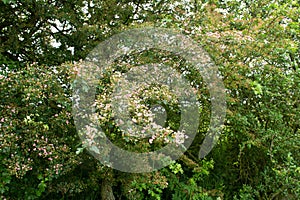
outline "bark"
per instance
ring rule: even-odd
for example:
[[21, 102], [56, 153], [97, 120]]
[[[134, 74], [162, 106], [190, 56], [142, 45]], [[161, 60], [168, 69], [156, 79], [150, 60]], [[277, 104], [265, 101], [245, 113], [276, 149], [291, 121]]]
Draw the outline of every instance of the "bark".
[[115, 200], [115, 196], [114, 198], [111, 182], [109, 180], [105, 180], [105, 178], [102, 182], [101, 189], [101, 199], [104, 200]]

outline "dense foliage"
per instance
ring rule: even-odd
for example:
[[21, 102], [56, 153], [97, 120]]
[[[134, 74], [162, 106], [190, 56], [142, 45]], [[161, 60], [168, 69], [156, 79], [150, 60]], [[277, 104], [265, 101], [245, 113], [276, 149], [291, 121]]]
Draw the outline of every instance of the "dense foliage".
[[[0, 199], [194, 199], [300, 199], [300, 71], [299, 67], [300, 61], [300, 7], [299, 2], [290, 0], [261, 0], [257, 1], [245, 0], [219, 1], [158, 1], [154, 0], [128, 1], [105, 0], [81, 1], [2, 0], [0, 4], [0, 42], [1, 61], [0, 71]], [[201, 104], [200, 123], [196, 137], [192, 145], [181, 158], [167, 167], [151, 173], [129, 174], [117, 171], [103, 165], [87, 152], [77, 134], [72, 115], [72, 84], [82, 59], [100, 42], [114, 34], [131, 28], [144, 26], [173, 28], [193, 39], [205, 48], [219, 68], [227, 91], [227, 115], [222, 134], [217, 144], [210, 154], [203, 159], [198, 159], [199, 148], [207, 130], [210, 116], [210, 106], [209, 93], [199, 73], [183, 59], [168, 52], [153, 50], [117, 58], [111, 69], [99, 82], [99, 90], [97, 94], [97, 104], [102, 126], [108, 137], [118, 145], [133, 151], [148, 151], [162, 146], [166, 142], [163, 133], [167, 132], [170, 140], [179, 123], [177, 103], [167, 89], [155, 86], [141, 89], [130, 103], [134, 121], [143, 125], [152, 120], [147, 108], [163, 101], [168, 112], [166, 127], [157, 132], [152, 140], [139, 141], [123, 135], [112, 118], [109, 103], [109, 95], [116, 82], [124, 73], [134, 66], [161, 62], [185, 74], [187, 79], [197, 88], [196, 95]], [[138, 103], [134, 99], [141, 99]]]

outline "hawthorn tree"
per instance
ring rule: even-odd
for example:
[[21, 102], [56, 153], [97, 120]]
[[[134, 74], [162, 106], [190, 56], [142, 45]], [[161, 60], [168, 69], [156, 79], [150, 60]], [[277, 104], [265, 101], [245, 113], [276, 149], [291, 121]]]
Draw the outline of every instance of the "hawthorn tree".
[[[254, 1], [249, 0], [241, 1], [116, 1], [112, 0], [100, 1], [12, 1], [2, 0], [0, 4], [1, 11], [0, 34], [1, 47], [0, 86], [0, 152], [1, 164], [0, 193], [2, 199], [47, 199], [51, 198], [106, 199], [281, 199], [299, 199], [300, 178], [299, 153], [300, 140], [299, 91], [300, 78], [299, 67], [300, 60], [299, 39], [299, 2], [290, 0], [270, 1], [266, 0]], [[207, 131], [210, 117], [210, 104], [209, 93], [199, 73], [190, 66], [181, 58], [166, 52], [152, 50], [117, 58], [111, 69], [99, 82], [97, 98], [99, 116], [103, 116], [101, 123], [108, 137], [117, 144], [132, 151], [146, 151], [161, 147], [165, 139], [158, 134], [151, 142], [148, 140], [137, 142], [133, 138], [124, 137], [111, 116], [108, 96], [117, 80], [134, 65], [138, 65], [161, 62], [187, 74], [186, 79], [198, 86], [197, 96], [202, 108], [199, 119], [200, 125], [194, 142], [182, 157], [167, 167], [151, 173], [137, 174], [128, 174], [117, 171], [103, 165], [86, 151], [79, 138], [71, 115], [72, 84], [77, 72], [77, 66], [97, 44], [115, 34], [131, 28], [144, 26], [174, 28], [193, 39], [205, 48], [219, 68], [227, 91], [227, 115], [222, 134], [216, 146], [205, 159], [198, 159], [199, 148]], [[168, 113], [166, 130], [172, 134], [179, 122], [178, 109], [174, 100], [167, 90], [153, 86], [147, 92], [143, 87], [135, 98], [145, 97], [139, 110], [133, 100], [131, 106], [134, 119], [139, 123], [146, 121], [147, 106], [155, 104], [160, 100], [165, 100]], [[151, 99], [150, 96], [160, 96], [161, 99]]]

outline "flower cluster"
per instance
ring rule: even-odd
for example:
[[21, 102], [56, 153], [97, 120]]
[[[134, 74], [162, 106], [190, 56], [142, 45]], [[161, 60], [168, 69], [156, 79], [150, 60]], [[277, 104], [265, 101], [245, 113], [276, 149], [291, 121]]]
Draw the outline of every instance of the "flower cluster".
[[[177, 131], [170, 127], [167, 122], [167, 117], [169, 113], [167, 113], [166, 109], [151, 109], [155, 106], [168, 107], [168, 110], [172, 110], [173, 114], [180, 113], [178, 110], [178, 99], [176, 95], [167, 85], [159, 84], [150, 84], [146, 82], [143, 83], [135, 82], [134, 77], [139, 75], [139, 73], [131, 75], [131, 79], [127, 77], [127, 73], [123, 74], [120, 72], [111, 70], [110, 81], [100, 82], [105, 89], [99, 94], [97, 94], [96, 104], [97, 110], [97, 120], [99, 120], [99, 124], [102, 125], [109, 123], [116, 126], [118, 131], [114, 133], [122, 133], [122, 137], [127, 141], [136, 142], [143, 138], [147, 138], [148, 144], [152, 145], [157, 144], [165, 144], [174, 143], [177, 145], [181, 145], [187, 137], [184, 131]], [[96, 134], [90, 126], [87, 130], [90, 134], [86, 136], [89, 142], [88, 146], [92, 144]], [[158, 114], [162, 116], [160, 120], [156, 119]]]

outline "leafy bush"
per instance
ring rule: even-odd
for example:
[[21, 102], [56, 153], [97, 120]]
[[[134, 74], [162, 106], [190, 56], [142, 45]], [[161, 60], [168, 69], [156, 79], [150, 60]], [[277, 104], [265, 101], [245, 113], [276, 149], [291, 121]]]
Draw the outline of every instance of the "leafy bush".
[[[57, 68], [48, 68], [44, 66], [29, 65], [21, 71], [16, 71], [10, 70], [1, 72], [0, 95], [1, 102], [0, 109], [1, 116], [0, 121], [0, 125], [1, 135], [0, 139], [1, 159], [1, 190], [2, 198], [17, 199], [35, 199], [39, 197], [46, 196], [50, 193], [68, 193], [72, 189], [67, 185], [69, 175], [73, 173], [82, 161], [75, 153], [76, 147], [79, 143], [78, 137], [74, 127], [71, 114], [70, 83], [71, 79], [74, 74], [69, 66], [64, 66]], [[59, 180], [63, 180], [67, 183], [62, 187], [58, 188], [58, 184]], [[78, 185], [73, 190], [80, 190], [80, 185]]]

